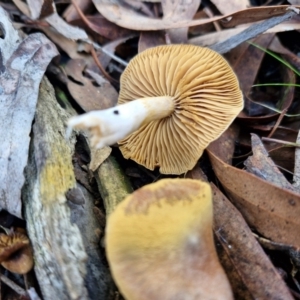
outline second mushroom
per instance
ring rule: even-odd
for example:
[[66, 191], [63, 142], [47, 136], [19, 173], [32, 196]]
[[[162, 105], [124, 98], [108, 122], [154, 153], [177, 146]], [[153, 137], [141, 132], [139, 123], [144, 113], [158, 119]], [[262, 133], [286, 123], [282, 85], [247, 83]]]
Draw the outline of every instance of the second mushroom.
[[131, 159], [151, 170], [158, 166], [162, 174], [182, 174], [193, 168], [206, 147], [224, 132], [243, 108], [243, 98], [236, 75], [224, 58], [213, 50], [192, 45], [166, 45], [149, 49], [139, 54], [131, 60], [121, 77], [121, 84], [118, 105], [109, 109], [90, 112], [81, 116], [73, 117], [68, 124], [70, 128], [90, 130], [92, 144], [99, 148], [118, 142], [123, 156], [127, 159]]

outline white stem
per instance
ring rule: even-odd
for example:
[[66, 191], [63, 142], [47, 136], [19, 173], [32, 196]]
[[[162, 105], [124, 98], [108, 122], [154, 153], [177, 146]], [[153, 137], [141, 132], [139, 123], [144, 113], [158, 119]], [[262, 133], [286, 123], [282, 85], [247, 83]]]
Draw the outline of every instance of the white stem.
[[169, 116], [174, 110], [174, 105], [173, 98], [168, 96], [163, 97], [143, 98], [131, 101], [108, 109], [90, 112], [79, 116], [73, 117], [68, 121], [68, 129], [69, 133], [72, 128], [79, 129], [89, 130], [92, 135], [91, 143], [98, 148], [111, 145], [123, 139], [144, 125], [154, 120], [160, 119]]

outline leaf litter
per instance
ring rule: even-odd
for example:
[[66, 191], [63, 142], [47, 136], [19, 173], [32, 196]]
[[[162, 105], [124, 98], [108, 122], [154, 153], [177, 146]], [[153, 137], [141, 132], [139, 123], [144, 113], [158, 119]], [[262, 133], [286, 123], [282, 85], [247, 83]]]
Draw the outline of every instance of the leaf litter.
[[[18, 16], [17, 27], [23, 29], [29, 36], [20, 35], [4, 17], [0, 21], [4, 37], [0, 39], [1, 51], [0, 77], [2, 96], [14, 104], [3, 110], [2, 120], [1, 171], [2, 176], [0, 205], [2, 209], [19, 218], [23, 218], [21, 197], [24, 180], [23, 172], [28, 160], [31, 127], [34, 117], [39, 84], [49, 64], [47, 75], [53, 83], [62, 106], [78, 113], [115, 106], [117, 99], [118, 81], [127, 63], [136, 53], [158, 45], [173, 43], [187, 43], [210, 46], [221, 53], [227, 53], [226, 58], [236, 72], [245, 97], [246, 108], [239, 116], [236, 123], [207, 149], [207, 154], [187, 177], [204, 180], [200, 166], [206, 171], [211, 163], [214, 175], [210, 177], [214, 198], [215, 235], [219, 245], [219, 256], [230, 280], [236, 299], [291, 299], [299, 293], [297, 256], [300, 245], [299, 234], [299, 156], [299, 150], [288, 146], [295, 145], [300, 123], [297, 116], [300, 112], [298, 84], [299, 80], [293, 71], [269, 56], [262, 48], [271, 50], [298, 71], [300, 63], [296, 48], [284, 37], [289, 34], [296, 36], [299, 28], [298, 1], [289, 1], [296, 6], [291, 9], [289, 5], [254, 6], [248, 1], [227, 0], [225, 5], [220, 1], [175, 1], [151, 2], [117, 1], [111, 2], [102, 0], [86, 1], [73, 0], [73, 4], [63, 5], [49, 1], [30, 0], [26, 3], [15, 0], [15, 6], [0, 2], [0, 6], [10, 10], [12, 16]], [[74, 162], [76, 179], [95, 197], [95, 209], [103, 213], [103, 202], [109, 201], [110, 196], [117, 202], [132, 189], [123, 185], [124, 174], [116, 170], [124, 169], [135, 189], [162, 177], [156, 170], [151, 172], [121, 158], [117, 149], [105, 148], [101, 151], [89, 148], [88, 144], [84, 147], [75, 149]], [[286, 270], [290, 280], [284, 281], [277, 272], [278, 258], [270, 260], [257, 241], [266, 249], [267, 253], [284, 253], [295, 262], [293, 272]], [[72, 189], [66, 194], [72, 203], [85, 206], [80, 189]], [[49, 63], [57, 53], [49, 38], [60, 50], [61, 57]], [[19, 69], [13, 64], [17, 59], [24, 68]], [[35, 79], [33, 84], [27, 85], [28, 76]], [[47, 294], [42, 290], [41, 298], [47, 299]], [[117, 158], [120, 166], [116, 167], [113, 157]], [[41, 278], [37, 278], [40, 285], [44, 284]], [[44, 32], [48, 39], [42, 34], [34, 31]], [[37, 51], [29, 52], [33, 46]], [[108, 206], [109, 213], [114, 207]], [[256, 232], [257, 240], [251, 232]]]

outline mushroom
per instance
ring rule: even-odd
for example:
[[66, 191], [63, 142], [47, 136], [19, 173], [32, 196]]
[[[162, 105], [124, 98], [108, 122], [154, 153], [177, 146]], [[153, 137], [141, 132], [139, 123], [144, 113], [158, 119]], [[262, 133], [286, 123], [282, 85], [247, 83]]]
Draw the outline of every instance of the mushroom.
[[108, 217], [106, 229], [106, 252], [112, 275], [122, 295], [128, 300], [146, 300], [160, 299], [169, 300], [173, 299], [188, 300], [204, 299], [223, 300], [233, 299], [231, 288], [227, 278], [219, 262], [214, 245], [212, 230], [213, 217], [211, 188], [207, 183], [191, 179], [165, 179], [141, 188], [130, 195], [116, 207], [115, 211]]
[[25, 234], [18, 232], [12, 232], [7, 235], [2, 233], [0, 235], [0, 262], [2, 266], [13, 273], [24, 274], [28, 272], [32, 269], [33, 265], [33, 251], [30, 242], [28, 238]]
[[192, 45], [165, 45], [149, 49], [139, 54], [131, 60], [121, 77], [121, 87], [117, 106], [106, 110], [90, 112], [81, 116], [74, 117], [69, 120], [69, 128], [88, 129], [92, 136], [91, 142], [98, 148], [119, 142], [121, 152], [125, 158], [133, 160], [151, 170], [158, 166], [162, 174], [182, 174], [193, 168], [206, 147], [224, 132], [243, 108], [243, 98], [236, 75], [223, 57], [213, 50]]

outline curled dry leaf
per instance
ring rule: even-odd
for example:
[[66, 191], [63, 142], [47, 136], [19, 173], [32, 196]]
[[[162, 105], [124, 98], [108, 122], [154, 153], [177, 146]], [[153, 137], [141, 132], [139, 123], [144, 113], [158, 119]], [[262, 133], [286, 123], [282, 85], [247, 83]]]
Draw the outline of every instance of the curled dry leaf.
[[91, 161], [89, 165], [89, 169], [95, 172], [102, 163], [107, 159], [110, 154], [112, 150], [110, 147], [105, 147], [101, 149], [96, 149], [93, 147], [91, 147]]
[[138, 46], [138, 53], [139, 53], [146, 50], [146, 49], [162, 45], [166, 44], [165, 33], [164, 31], [144, 31], [140, 33], [140, 36]]
[[[237, 210], [215, 185], [211, 184], [213, 193], [214, 215], [214, 230], [228, 258], [237, 272], [246, 289], [252, 297], [252, 299], [262, 299], [293, 300], [288, 288], [276, 269], [253, 235], [252, 231], [246, 223], [242, 216]], [[236, 283], [231, 281], [233, 287]]]
[[[255, 238], [251, 230], [240, 213], [217, 187], [212, 183], [210, 183], [212, 189], [214, 214], [214, 229], [215, 235], [221, 247], [217, 248], [220, 260], [227, 274], [232, 287], [235, 299], [241, 299], [245, 300], [256, 299], [292, 299], [287, 287], [270, 260], [260, 245]], [[187, 177], [189, 178], [207, 181], [199, 167], [196, 167], [187, 173]]]
[[249, 0], [226, 0], [226, 4], [225, 5], [224, 0], [211, 0], [211, 1], [217, 8], [222, 14], [229, 14], [249, 8], [251, 5]]
[[58, 54], [54, 45], [42, 34], [38, 33], [30, 35], [23, 40], [19, 37], [17, 32], [12, 26], [10, 19], [3, 9], [0, 6], [0, 26], [5, 37], [0, 39], [0, 66], [1, 71], [0, 78], [0, 85], [1, 89], [0, 94], [0, 137], [1, 141], [0, 152], [0, 204], [1, 208], [22, 219], [21, 206], [21, 189], [24, 183], [24, 169], [27, 163], [31, 127], [34, 116], [39, 90], [39, 85], [43, 75], [51, 59]]
[[36, 20], [37, 19], [41, 19], [49, 16], [54, 13], [56, 13], [56, 8], [54, 3], [53, 0], [27, 0], [28, 8], [29, 8], [32, 19]]
[[124, 28], [121, 27], [109, 21], [99, 14], [98, 15], [88, 16], [85, 17], [87, 21], [87, 24], [93, 31], [109, 40], [114, 41], [118, 39], [127, 37], [131, 35], [135, 34], [135, 32], [131, 30]]
[[[201, 1], [199, 0], [164, 0], [163, 2], [162, 0], [163, 19], [175, 24], [179, 21], [187, 20], [186, 21], [192, 20], [200, 5]], [[184, 27], [182, 28], [170, 29], [167, 31], [172, 43], [187, 43], [187, 39], [188, 27]]]
[[300, 195], [274, 185], [243, 170], [234, 167], [225, 162], [222, 156], [224, 152], [231, 157], [234, 150], [234, 142], [236, 138], [236, 134], [231, 127], [217, 140], [208, 146], [207, 150], [215, 173], [233, 202], [243, 215], [249, 225], [255, 228], [262, 235], [274, 241], [292, 245], [293, 246], [300, 247], [300, 237], [299, 233], [300, 227], [300, 222], [299, 218], [300, 210]]
[[198, 180], [184, 179], [164, 179], [144, 187], [136, 191], [123, 200], [109, 217], [106, 228], [106, 252], [113, 276], [122, 294], [128, 299], [134, 300], [145, 299], [205, 299], [226, 300], [233, 299], [231, 289], [225, 274], [218, 260], [213, 242], [212, 227], [213, 217], [211, 191], [209, 184]]
[[51, 0], [28, 0], [29, 9], [31, 10], [31, 15], [33, 19], [42, 18], [46, 21], [61, 34], [65, 37], [74, 40], [83, 39], [87, 39], [88, 37], [85, 31], [79, 28], [71, 26], [60, 17], [56, 11], [55, 3]]
[[258, 136], [254, 134], [251, 134], [252, 148], [253, 155], [247, 158], [247, 159], [244, 163], [247, 169], [247, 171], [261, 178], [282, 188], [290, 190], [296, 192], [292, 185], [288, 182], [284, 175], [283, 175], [269, 156], [268, 152], [267, 152]]
[[184, 21], [179, 21], [175, 23], [167, 19], [159, 19], [147, 17], [123, 5], [123, 3], [119, 0], [112, 2], [104, 0], [93, 0], [93, 2], [100, 13], [110, 21], [122, 27], [135, 30], [160, 30], [193, 26], [211, 23], [215, 21], [222, 21], [222, 25], [226, 27], [233, 27], [242, 24], [264, 20], [276, 16], [283, 15], [287, 12], [288, 5], [269, 6], [265, 6], [250, 8], [219, 17], [215, 17], [208, 19], [203, 19]]
[[[259, 49], [248, 43], [244, 43], [229, 52], [226, 57], [234, 70], [239, 80], [240, 85], [243, 92], [245, 96], [248, 96], [254, 83], [261, 65], [263, 59], [266, 53], [260, 49]], [[261, 35], [252, 41], [254, 43], [266, 49], [273, 39], [275, 34], [265, 34]]]
[[72, 59], [65, 65], [65, 70], [69, 78], [67, 85], [70, 92], [73, 97], [76, 101], [85, 111], [89, 111], [109, 108], [113, 106], [117, 103], [118, 94], [114, 88], [106, 79], [102, 78], [103, 79], [100, 86], [95, 86], [90, 79], [84, 76], [83, 72], [86, 66], [86, 61], [79, 59]]
[[66, 9], [62, 15], [65, 20], [69, 23], [79, 18], [79, 16], [77, 10], [72, 3], [72, 2], [78, 5], [79, 9], [85, 14], [93, 10], [93, 5], [91, 1], [89, 0], [73, 0]]

